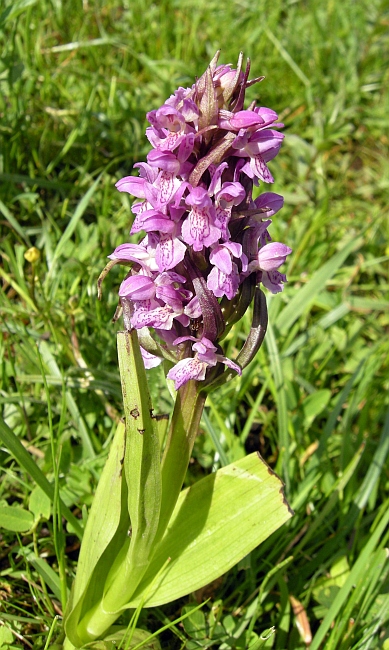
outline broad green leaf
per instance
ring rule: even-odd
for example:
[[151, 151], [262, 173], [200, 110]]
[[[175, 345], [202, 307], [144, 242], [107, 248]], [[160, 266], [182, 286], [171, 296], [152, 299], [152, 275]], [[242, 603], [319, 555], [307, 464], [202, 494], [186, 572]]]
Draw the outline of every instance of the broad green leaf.
[[[182, 491], [166, 532], [145, 575], [129, 605], [136, 606], [144, 596], [145, 606], [150, 607], [170, 602], [204, 586], [227, 571], [291, 517], [292, 513], [284, 497], [281, 481], [260, 457], [255, 453], [221, 469]], [[169, 557], [171, 561], [164, 567]]]
[[38, 485], [35, 486], [30, 495], [29, 502], [29, 510], [34, 514], [36, 521], [41, 517], [48, 519], [50, 518], [51, 510], [51, 504], [50, 499], [44, 491]]
[[207, 635], [207, 626], [205, 616], [202, 610], [200, 610], [193, 605], [188, 605], [182, 608], [182, 614], [189, 613], [188, 617], [183, 621], [183, 625], [186, 632], [190, 637], [197, 639], [204, 639]]
[[324, 575], [318, 579], [312, 593], [316, 601], [325, 608], [329, 610], [334, 598], [346, 581], [350, 572], [348, 561], [346, 556], [340, 556], [332, 566], [330, 570], [330, 575]]
[[158, 528], [161, 498], [160, 448], [158, 432], [152, 418], [153, 411], [147, 383], [146, 375], [136, 331], [118, 333], [118, 354], [126, 422], [126, 446], [124, 462], [124, 468], [128, 491], [128, 510], [131, 521], [131, 543], [127, 554], [127, 549], [123, 549], [126, 554], [126, 558], [117, 562], [118, 572], [116, 577], [113, 573], [104, 598], [104, 607], [109, 611], [119, 610], [131, 596], [144, 573], [148, 564], [153, 543]]
[[[77, 575], [75, 583], [74, 597], [75, 601], [80, 597], [90, 578], [92, 573], [103, 553], [113, 538], [119, 526], [121, 516], [122, 488], [122, 472], [125, 449], [125, 424], [119, 422], [111, 447], [109, 455], [100, 478], [86, 524], [83, 540], [78, 561]], [[127, 530], [129, 525], [129, 520], [127, 516]]]
[[25, 532], [31, 529], [34, 522], [34, 518], [32, 514], [26, 510], [20, 507], [4, 506], [0, 506], [0, 527], [15, 532]]

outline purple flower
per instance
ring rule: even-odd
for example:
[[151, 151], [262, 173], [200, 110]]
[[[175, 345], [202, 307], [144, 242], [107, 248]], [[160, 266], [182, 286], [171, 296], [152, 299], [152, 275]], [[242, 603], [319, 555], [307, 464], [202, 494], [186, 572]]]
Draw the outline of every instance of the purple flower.
[[207, 364], [199, 360], [197, 355], [194, 358], [190, 357], [180, 360], [168, 373], [167, 378], [175, 381], [175, 389], [177, 390], [189, 380], [195, 380], [200, 381], [205, 379], [207, 368]]
[[174, 268], [184, 259], [186, 251], [186, 246], [178, 237], [178, 225], [177, 228], [170, 234], [161, 235], [156, 252], [156, 261], [160, 272]]
[[283, 206], [284, 202], [284, 198], [280, 195], [270, 192], [265, 192], [258, 197], [254, 200], [252, 206], [260, 210], [264, 210], [264, 212], [260, 213], [260, 218], [268, 218], [272, 216], [278, 212]]
[[252, 110], [243, 110], [236, 113], [223, 114], [223, 118], [219, 122], [219, 127], [229, 130], [239, 131], [242, 129], [246, 129], [250, 127], [263, 125], [265, 123], [263, 118], [257, 113]]
[[241, 170], [253, 179], [257, 178], [267, 183], [273, 183], [274, 180], [266, 163], [273, 159], [279, 151], [284, 137], [280, 132], [268, 129], [258, 130], [253, 133], [247, 130], [241, 129], [232, 145], [234, 149], [234, 155], [239, 157], [250, 158]]
[[214, 225], [216, 214], [215, 209], [209, 196], [206, 190], [200, 187], [194, 187], [186, 198], [186, 203], [192, 208], [182, 226], [182, 235], [184, 242], [192, 246], [194, 251], [202, 251], [204, 246], [209, 246], [218, 241], [221, 235], [221, 230]]
[[180, 361], [168, 372], [167, 377], [175, 381], [175, 387], [177, 391], [184, 383], [190, 380], [204, 380], [208, 366], [214, 366], [219, 362], [226, 365], [241, 375], [241, 368], [236, 364], [222, 355], [216, 353], [217, 348], [204, 336], [200, 341], [190, 336], [177, 338], [174, 342], [176, 345], [187, 340], [196, 341], [192, 347], [196, 354], [192, 357], [186, 358]]
[[150, 353], [141, 346], [140, 347], [140, 348], [144, 364], [146, 369], [148, 369], [159, 366], [162, 363], [163, 359], [154, 355]]
[[242, 245], [234, 242], [226, 242], [215, 247], [210, 254], [210, 263], [214, 265], [207, 279], [207, 285], [218, 298], [224, 295], [230, 300], [237, 294], [240, 282], [240, 276], [237, 264], [232, 261], [233, 257], [241, 260], [242, 270], [243, 272], [247, 270], [247, 257], [242, 251]]
[[149, 277], [141, 275], [133, 275], [126, 278], [121, 284], [119, 291], [119, 295], [128, 298], [133, 301], [140, 301], [149, 300], [155, 297], [156, 289], [155, 285], [152, 279]]
[[[170, 358], [178, 353], [186, 355], [168, 372], [177, 389], [190, 380], [202, 381], [213, 375], [207, 371], [221, 363], [241, 374], [240, 366], [223, 356], [219, 343], [225, 329], [230, 327], [237, 313], [235, 306], [239, 304], [239, 316], [249, 307], [256, 282], [275, 294], [282, 290], [286, 277], [278, 270], [292, 250], [284, 244], [272, 241], [268, 230], [273, 216], [283, 207], [283, 197], [267, 191], [252, 199], [253, 184], [274, 182], [268, 164], [277, 154], [283, 141], [277, 114], [270, 108], [252, 105], [244, 108], [245, 89], [264, 78], [249, 80], [249, 61], [244, 72], [242, 54], [235, 70], [230, 64], [218, 66], [216, 55], [207, 70], [191, 88], [178, 88], [161, 107], [149, 112], [146, 134], [152, 147], [146, 161], [135, 164], [140, 176], [126, 176], [116, 183], [117, 190], [134, 195], [132, 234], [145, 233], [140, 242], [119, 245], [110, 257], [112, 262], [127, 265], [129, 273], [120, 285], [119, 296], [125, 308], [125, 324], [136, 329], [148, 328], [149, 334], [141, 337], [146, 368], [158, 365], [161, 358], [154, 355], [156, 343], [162, 343]], [[247, 359], [254, 355], [244, 353]]]
[[284, 244], [276, 242], [273, 242], [266, 245], [258, 251], [257, 259], [249, 264], [249, 271], [258, 270], [269, 271], [277, 269], [285, 262], [286, 258], [293, 250]]
[[276, 270], [269, 270], [271, 271], [261, 273], [261, 281], [266, 288], [274, 294], [278, 293], [283, 291], [283, 283], [287, 281], [286, 276], [282, 274]]

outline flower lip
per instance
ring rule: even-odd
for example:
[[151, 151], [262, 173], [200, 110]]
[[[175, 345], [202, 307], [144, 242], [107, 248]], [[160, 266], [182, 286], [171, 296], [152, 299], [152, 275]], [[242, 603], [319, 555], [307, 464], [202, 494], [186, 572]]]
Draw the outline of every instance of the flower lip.
[[219, 203], [222, 208], [225, 208], [239, 205], [246, 197], [246, 193], [244, 187], [238, 182], [225, 182], [215, 196], [217, 203]]
[[145, 248], [139, 245], [135, 244], [128, 243], [126, 244], [122, 244], [117, 247], [112, 254], [108, 256], [111, 259], [115, 259], [126, 262], [127, 261], [133, 261], [140, 262], [141, 260], [145, 260], [149, 258], [149, 254]]
[[166, 128], [168, 131], [175, 132], [182, 130], [185, 125], [185, 121], [180, 112], [170, 105], [165, 104], [155, 111], [150, 111], [146, 117], [151, 125], [157, 128]]

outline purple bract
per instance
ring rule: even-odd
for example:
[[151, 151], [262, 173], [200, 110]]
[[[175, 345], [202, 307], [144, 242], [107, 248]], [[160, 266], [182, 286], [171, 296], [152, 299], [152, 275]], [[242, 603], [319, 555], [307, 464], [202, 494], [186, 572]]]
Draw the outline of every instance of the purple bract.
[[201, 381], [222, 373], [224, 365], [240, 374], [242, 367], [223, 356], [219, 342], [223, 333], [250, 304], [256, 287], [261, 284], [273, 293], [281, 292], [287, 277], [278, 271], [292, 250], [283, 243], [272, 242], [267, 229], [273, 215], [283, 206], [283, 197], [267, 191], [252, 199], [253, 186], [274, 181], [267, 164], [277, 155], [283, 139], [277, 114], [269, 108], [252, 106], [244, 109], [245, 89], [262, 78], [248, 81], [250, 63], [242, 72], [242, 55], [235, 70], [229, 65], [217, 65], [217, 54], [205, 72], [191, 88], [180, 88], [158, 109], [148, 113], [147, 137], [152, 146], [146, 162], [138, 163], [139, 177], [127, 176], [115, 184], [119, 191], [129, 193], [137, 199], [132, 209], [136, 215], [130, 233], [146, 232], [139, 244], [129, 243], [120, 245], [109, 258], [115, 262], [127, 265], [131, 268], [119, 289], [127, 326], [138, 329], [145, 367], [157, 366], [164, 356], [179, 359], [167, 374], [178, 389], [189, 380]]

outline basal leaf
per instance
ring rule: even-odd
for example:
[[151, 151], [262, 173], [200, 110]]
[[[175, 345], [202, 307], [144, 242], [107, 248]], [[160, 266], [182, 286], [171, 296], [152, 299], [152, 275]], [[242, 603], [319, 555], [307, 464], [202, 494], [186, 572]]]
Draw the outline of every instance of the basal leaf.
[[[120, 454], [120, 462], [115, 460], [115, 485], [119, 486], [119, 477], [123, 478], [113, 501], [110, 481], [111, 471], [107, 471], [103, 487], [105, 496], [104, 509], [109, 519], [114, 516], [119, 520], [118, 531], [98, 562], [90, 560], [88, 544], [84, 542], [82, 548], [86, 564], [92, 573], [88, 587], [88, 595], [81, 607], [77, 605], [69, 617], [66, 628], [69, 639], [76, 645], [80, 640], [85, 643], [102, 636], [115, 621], [121, 611], [127, 604], [148, 567], [158, 526], [161, 494], [160, 450], [158, 432], [153, 422], [150, 396], [136, 331], [118, 333], [118, 354], [126, 422], [123, 448]], [[94, 504], [96, 504], [94, 525], [87, 528], [91, 531], [91, 540], [105, 524], [100, 512], [99, 498], [96, 493]], [[80, 556], [78, 572], [83, 583], [85, 570]], [[74, 604], [79, 593], [76, 581]]]
[[204, 586], [224, 573], [290, 518], [292, 513], [285, 500], [281, 481], [260, 457], [254, 453], [213, 473], [182, 492], [166, 532], [145, 575], [129, 605], [136, 606], [142, 598], [146, 597], [145, 606], [149, 607], [167, 603]]
[[122, 485], [122, 471], [125, 448], [125, 426], [120, 421], [112, 445], [97, 488], [86, 526], [80, 552], [76, 577], [67, 611], [65, 618], [65, 627], [67, 635], [75, 645], [81, 644], [77, 630], [79, 622], [84, 612], [90, 609], [102, 596], [105, 580], [114, 558], [126, 540], [129, 527], [129, 520], [127, 508], [127, 495]]
[[75, 584], [75, 599], [81, 594], [87, 583], [93, 570], [102, 554], [114, 536], [119, 525], [121, 513], [121, 503], [122, 483], [121, 478], [123, 461], [125, 450], [125, 426], [121, 421], [118, 425], [108, 458], [99, 481], [88, 518], [78, 562], [77, 578]]

